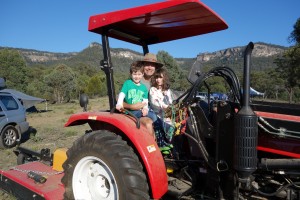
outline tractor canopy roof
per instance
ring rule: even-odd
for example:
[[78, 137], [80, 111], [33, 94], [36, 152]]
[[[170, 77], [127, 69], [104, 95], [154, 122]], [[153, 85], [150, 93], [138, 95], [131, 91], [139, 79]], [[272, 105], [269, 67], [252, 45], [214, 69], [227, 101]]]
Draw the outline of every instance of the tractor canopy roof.
[[162, 2], [136, 7], [97, 15], [91, 16], [89, 20], [89, 31], [101, 34], [105, 34], [109, 37], [117, 39], [139, 45], [148, 45], [160, 43], [183, 38], [204, 34], [226, 29], [229, 27], [224, 20], [213, 11], [205, 5], [197, 0], [170, 0]]

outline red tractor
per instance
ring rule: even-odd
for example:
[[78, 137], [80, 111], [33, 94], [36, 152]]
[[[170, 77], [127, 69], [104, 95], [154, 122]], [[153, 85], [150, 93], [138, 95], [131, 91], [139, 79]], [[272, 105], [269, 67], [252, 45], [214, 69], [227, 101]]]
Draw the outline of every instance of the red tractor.
[[[0, 187], [21, 199], [107, 199], [111, 200], [174, 199], [300, 199], [300, 124], [299, 110], [295, 109], [293, 115], [275, 111], [275, 106], [268, 110], [263, 110], [261, 105], [252, 105], [249, 98], [251, 53], [254, 47], [252, 41], [246, 46], [244, 54], [244, 68], [243, 87], [232, 69], [228, 67], [217, 67], [205, 73], [193, 68], [189, 80], [193, 85], [175, 100], [170, 111], [174, 114], [177, 125], [172, 143], [174, 147], [170, 155], [164, 156], [152, 137], [146, 133], [146, 128], [140, 124], [138, 119], [128, 113], [120, 113], [115, 110], [116, 99], [109, 43], [109, 37], [142, 46], [144, 54], [149, 53], [148, 45], [214, 32], [228, 28], [227, 24], [218, 15], [205, 5], [197, 0], [182, 0], [178, 1], [168, 1], [92, 16], [89, 21], [89, 31], [102, 35], [103, 57], [101, 68], [106, 73], [110, 110], [98, 112], [84, 112], [72, 115], [64, 126], [74, 126], [88, 123], [91, 129], [78, 139], [66, 153], [66, 160], [58, 158], [62, 153], [43, 151], [39, 153], [19, 147], [19, 156], [20, 164], [26, 162], [7, 171], [1, 171]], [[205, 88], [210, 96], [209, 78], [220, 77], [227, 83], [230, 96], [225, 100], [197, 99], [198, 92]], [[86, 107], [86, 96], [81, 96], [81, 106]], [[276, 122], [282, 122], [281, 128], [277, 128]], [[37, 172], [46, 171], [46, 176]]]

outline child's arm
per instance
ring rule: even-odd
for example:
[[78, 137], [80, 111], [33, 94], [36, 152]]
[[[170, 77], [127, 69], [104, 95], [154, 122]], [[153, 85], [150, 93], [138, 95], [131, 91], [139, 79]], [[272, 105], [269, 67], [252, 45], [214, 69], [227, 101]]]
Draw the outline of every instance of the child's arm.
[[150, 93], [149, 97], [151, 109], [152, 107], [155, 110], [160, 110], [161, 108], [161, 101], [159, 99], [157, 93], [158, 95], [157, 89], [155, 87], [151, 87], [150, 89]]
[[141, 110], [145, 105], [145, 103], [141, 102], [140, 102], [133, 104], [129, 104], [125, 102], [123, 102], [123, 106], [125, 109], [132, 110]]
[[148, 109], [146, 110], [150, 109], [148, 107], [148, 99], [143, 99], [143, 101], [141, 101], [145, 104], [143, 108], [144, 109]]
[[121, 94], [119, 94], [117, 102], [116, 107], [117, 110], [121, 111], [122, 108], [123, 110], [123, 103], [125, 96], [126, 95], [122, 92], [119, 93]]
[[173, 103], [173, 99], [172, 94], [170, 89], [168, 89], [168, 90], [164, 92], [165, 97], [168, 103], [168, 105], [172, 104]]
[[[151, 98], [150, 100], [152, 105], [161, 109], [161, 108], [163, 109], [167, 108], [169, 104], [166, 104], [162, 98], [158, 96], [158, 91], [156, 89], [152, 88], [151, 89], [153, 90], [150, 90], [150, 94]], [[163, 95], [165, 96], [164, 92]]]
[[142, 113], [144, 117], [145, 116], [147, 115], [149, 110], [148, 103], [148, 99], [143, 99], [143, 101], [141, 102], [145, 103], [145, 105], [142, 109]]

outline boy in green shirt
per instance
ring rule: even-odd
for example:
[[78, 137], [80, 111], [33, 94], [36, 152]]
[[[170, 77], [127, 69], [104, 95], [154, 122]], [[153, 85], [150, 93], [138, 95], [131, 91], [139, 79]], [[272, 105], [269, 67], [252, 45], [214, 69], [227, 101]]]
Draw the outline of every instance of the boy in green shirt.
[[[123, 105], [124, 100], [127, 104], [133, 104], [141, 102], [145, 104], [141, 110], [130, 110], [130, 112], [138, 118], [145, 117], [149, 117], [154, 123], [157, 119], [156, 115], [153, 111], [149, 110], [148, 103], [148, 91], [147, 87], [143, 84], [141, 83], [141, 79], [142, 79], [144, 75], [144, 71], [143, 66], [140, 62], [135, 62], [131, 65], [130, 69], [130, 73], [131, 79], [126, 80], [123, 85], [117, 101], [116, 109], [120, 111], [124, 108]], [[153, 130], [151, 130], [151, 131], [154, 137], [154, 135]]]

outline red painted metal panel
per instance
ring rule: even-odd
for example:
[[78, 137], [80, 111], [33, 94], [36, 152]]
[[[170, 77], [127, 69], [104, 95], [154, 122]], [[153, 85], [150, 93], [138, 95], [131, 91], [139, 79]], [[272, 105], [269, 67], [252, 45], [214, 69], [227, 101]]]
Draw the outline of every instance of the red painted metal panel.
[[281, 136], [264, 133], [260, 132], [262, 133], [259, 133], [258, 142], [258, 147], [257, 149], [261, 151], [280, 155], [289, 157], [298, 158], [300, 157], [300, 147], [299, 140], [295, 138], [284, 137], [284, 140], [282, 136]]
[[[297, 139], [282, 135], [274, 135], [266, 133], [261, 132], [259, 135], [258, 140], [258, 145], [257, 150], [268, 153], [276, 154], [282, 156], [290, 157], [295, 158], [300, 158], [300, 147], [299, 140]], [[288, 121], [297, 123], [300, 122], [300, 117], [291, 115], [274, 113], [258, 111], [254, 112], [260, 117], [262, 117], [266, 119], [271, 119], [283, 121]]]
[[159, 198], [166, 193], [168, 186], [166, 169], [164, 161], [160, 151], [153, 137], [148, 134], [146, 128], [141, 125], [140, 129], [136, 128], [135, 120], [128, 115], [105, 112], [94, 112], [96, 113], [83, 112], [71, 116], [65, 126], [71, 126], [86, 123], [90, 123], [90, 125], [97, 129], [105, 123], [111, 124], [112, 125], [126, 134], [126, 135], [133, 144], [134, 148], [138, 151], [142, 159], [146, 169], [149, 179], [152, 191], [153, 197], [154, 199]]
[[283, 120], [289, 121], [300, 122], [300, 116], [296, 116], [283, 114], [271, 113], [267, 112], [255, 111], [256, 114], [261, 117], [274, 119]]
[[224, 20], [213, 11], [205, 5], [197, 0], [181, 0], [179, 1], [168, 1], [127, 9], [91, 16], [89, 20], [89, 31], [101, 34], [107, 31], [107, 35], [110, 37], [129, 42], [140, 45], [144, 42], [148, 45], [194, 36], [227, 29], [229, 27]]
[[300, 154], [289, 152], [281, 150], [270, 148], [259, 146], [257, 146], [257, 150], [270, 153], [276, 154], [289, 157], [296, 158], [300, 158]]
[[[57, 172], [51, 169], [53, 168], [40, 162], [31, 162], [22, 165], [16, 166], [15, 169], [11, 169], [6, 171], [0, 171], [2, 175], [3, 175], [18, 184], [32, 191], [32, 192], [44, 197], [45, 199], [52, 200], [58, 200], [63, 199], [64, 189], [64, 187], [62, 183], [61, 184], [61, 179], [63, 175], [63, 173], [56, 174]], [[47, 173], [49, 173], [44, 175], [47, 179], [47, 180], [44, 184], [39, 183], [35, 183], [33, 179], [28, 178], [27, 173], [29, 171], [34, 171]], [[9, 188], [13, 190], [15, 188]]]

